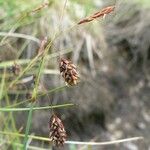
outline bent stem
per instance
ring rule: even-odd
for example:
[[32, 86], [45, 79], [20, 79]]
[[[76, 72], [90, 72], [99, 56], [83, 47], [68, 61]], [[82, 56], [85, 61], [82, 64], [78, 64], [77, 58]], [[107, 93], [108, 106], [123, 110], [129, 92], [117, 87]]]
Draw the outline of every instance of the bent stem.
[[[73, 141], [66, 141], [65, 144], [81, 145], [86, 145], [97, 146], [108, 145], [112, 145], [126, 142], [133, 141], [142, 140], [145, 138], [143, 137], [139, 136], [141, 137], [133, 137], [121, 139], [111, 141], [99, 142], [89, 142]], [[30, 138], [36, 140], [44, 141], [48, 141], [48, 142], [50, 141], [49, 138], [38, 136], [33, 135], [29, 135]], [[25, 137], [25, 135], [23, 134], [11, 132], [8, 132], [0, 131], [0, 134], [7, 135], [12, 135], [21, 137]]]

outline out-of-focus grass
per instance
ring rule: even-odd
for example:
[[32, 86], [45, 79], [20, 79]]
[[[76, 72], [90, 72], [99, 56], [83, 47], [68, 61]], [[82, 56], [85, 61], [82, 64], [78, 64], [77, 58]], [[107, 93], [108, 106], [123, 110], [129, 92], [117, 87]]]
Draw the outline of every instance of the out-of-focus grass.
[[31, 0], [20, 1], [16, 0], [0, 0], [0, 5], [2, 10], [4, 10], [4, 12], [2, 12], [1, 17], [10, 17], [20, 15], [21, 12], [26, 12], [33, 9], [34, 8], [42, 3], [44, 1], [40, 0], [37, 1]]
[[148, 0], [133, 0], [136, 2], [141, 4], [146, 7], [150, 7], [150, 1]]
[[[37, 21], [38, 17], [42, 17], [42, 12], [39, 12], [33, 16], [27, 14], [37, 7], [40, 6], [43, 1], [34, 1], [30, 0], [24, 1], [14, 1], [10, 0], [2, 1], [4, 0], [0, 1], [0, 6], [2, 6], [0, 9], [2, 12], [1, 19], [0, 17], [1, 22], [0, 26], [2, 31], [16, 30], [17, 29], [28, 24], [30, 24], [35, 21]], [[5, 70], [3, 65], [2, 64], [2, 69], [4, 69], [4, 71], [3, 75], [1, 79], [0, 90], [0, 98], [2, 103], [3, 101], [3, 106], [1, 105], [0, 107], [4, 109], [6, 108], [5, 105], [10, 107], [11, 103], [11, 96], [10, 98], [8, 94], [9, 92], [9, 88], [15, 85], [19, 78], [24, 76], [25, 73], [30, 71], [34, 65], [38, 64], [39, 62], [39, 67], [36, 68], [35, 73], [37, 72], [37, 76], [35, 86], [32, 93], [32, 97], [36, 98], [37, 97], [38, 89], [38, 85], [40, 81], [40, 78], [43, 73], [43, 69], [45, 68], [45, 59], [47, 56], [47, 54], [51, 45], [51, 41], [48, 47], [44, 50], [47, 52], [43, 54], [45, 55], [41, 58], [38, 56], [32, 59], [28, 62], [26, 67], [24, 68], [23, 69], [19, 76], [15, 78], [12, 82], [12, 84], [7, 83], [6, 71]], [[16, 124], [15, 119], [12, 113], [12, 111], [6, 114], [1, 112], [1, 113], [4, 117], [6, 120], [0, 125], [2, 125], [2, 129], [0, 130], [7, 131], [12, 131], [17, 133], [21, 132], [16, 129]], [[27, 123], [25, 133], [25, 137], [23, 143], [23, 149], [25, 150], [28, 142], [28, 136], [32, 120], [32, 111], [35, 109], [33, 104], [32, 104], [29, 110], [28, 120]], [[11, 142], [3, 147], [2, 146], [2, 150], [5, 147], [10, 147], [14, 150], [18, 149], [16, 145], [12, 144], [16, 141], [18, 143], [22, 143], [18, 137], [13, 137], [12, 139], [6, 136], [2, 138], [5, 139]], [[56, 56], [58, 56], [59, 55], [57, 51]], [[57, 91], [57, 89], [56, 88], [53, 92]], [[51, 106], [48, 108], [50, 109], [53, 107]], [[4, 40], [5, 36], [2, 40], [3, 42]], [[5, 59], [4, 61], [1, 63], [5, 63]], [[34, 59], [35, 60], [37, 61], [35, 63]], [[17, 96], [18, 95], [14, 96], [17, 97]]]
[[[35, 21], [36, 21], [36, 19], [42, 15], [42, 12], [36, 14], [36, 17], [31, 15], [26, 14], [31, 11], [42, 3], [44, 1], [40, 0], [36, 1], [32, 0], [21, 1], [15, 0], [9, 0], [3, 1], [5, 0], [0, 0], [0, 10], [1, 14], [0, 18], [1, 22], [0, 25], [2, 31], [8, 30], [11, 29], [16, 23], [16, 28], [29, 24]], [[21, 18], [23, 18], [19, 23], [16, 22]], [[50, 2], [51, 5], [51, 0], [49, 0]], [[25, 16], [24, 19], [23, 17], [24, 16]], [[26, 16], [27, 15], [29, 16]]]

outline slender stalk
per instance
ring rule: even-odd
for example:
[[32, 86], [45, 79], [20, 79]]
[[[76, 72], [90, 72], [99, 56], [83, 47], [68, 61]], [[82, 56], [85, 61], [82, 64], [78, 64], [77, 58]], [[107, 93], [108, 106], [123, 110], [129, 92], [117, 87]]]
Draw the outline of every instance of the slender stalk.
[[108, 145], [112, 145], [126, 142], [139, 140], [143, 140], [145, 138], [141, 137], [133, 137], [129, 138], [123, 139], [111, 141], [101, 142], [87, 142], [73, 141], [67, 141], [64, 143], [68, 144], [81, 145], [86, 145], [97, 146]]
[[[55, 105], [51, 106], [50, 104], [50, 106], [40, 107], [36, 107], [32, 108], [33, 111], [38, 110], [44, 110], [52, 108], [54, 109], [59, 108], [63, 108], [68, 107], [75, 106], [75, 104], [69, 103], [67, 104]], [[26, 111], [30, 111], [30, 107], [28, 108], [0, 108], [0, 112], [17, 112]]]
[[[143, 140], [144, 138], [140, 136], [141, 137], [134, 137], [122, 139], [110, 141], [100, 142], [88, 142], [72, 141], [66, 141], [65, 144], [69, 144], [80, 145], [89, 145], [98, 146], [107, 145], [111, 145], [127, 142], [132, 141]], [[49, 138], [37, 136], [31, 135], [28, 136], [31, 138], [37, 140], [44, 141], [48, 141], [49, 143]], [[23, 134], [16, 133], [10, 132], [6, 132], [0, 131], [0, 134], [11, 135], [23, 137], [26, 135]]]
[[[43, 96], [47, 94], [55, 92], [60, 91], [67, 87], [66, 85], [62, 85], [64, 86], [57, 87], [51, 90], [47, 91], [47, 93], [38, 94], [37, 96], [39, 96], [37, 97]], [[31, 101], [31, 99], [27, 99], [27, 100], [22, 101], [12, 105], [10, 105], [7, 107], [4, 108], [9, 108], [18, 106], [27, 102]]]

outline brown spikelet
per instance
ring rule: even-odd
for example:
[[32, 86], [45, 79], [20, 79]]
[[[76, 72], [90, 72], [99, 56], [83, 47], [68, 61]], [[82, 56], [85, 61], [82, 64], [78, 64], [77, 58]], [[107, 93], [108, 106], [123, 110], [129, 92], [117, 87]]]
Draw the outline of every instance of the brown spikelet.
[[73, 86], [71, 85], [76, 85], [78, 82], [79, 77], [78, 73], [76, 69], [77, 69], [75, 65], [66, 59], [62, 58], [61, 59], [59, 64], [60, 70], [60, 72], [62, 76], [67, 84]]
[[93, 20], [98, 18], [101, 17], [105, 17], [105, 16], [113, 11], [114, 11], [115, 7], [114, 4], [113, 6], [109, 6], [104, 8], [101, 10], [86, 18], [85, 18], [78, 22], [78, 24], [81, 24], [93, 21]]
[[38, 50], [38, 55], [40, 55], [44, 53], [44, 49], [46, 45], [47, 41], [47, 37], [46, 37], [41, 41], [40, 46]]
[[50, 119], [49, 127], [50, 129], [49, 137], [51, 142], [53, 143], [53, 145], [58, 147], [63, 146], [66, 140], [67, 135], [65, 130], [64, 127], [63, 123], [62, 123], [61, 119], [59, 119], [56, 115], [52, 115]]
[[12, 71], [14, 75], [19, 75], [19, 74], [21, 71], [21, 66], [15, 62], [14, 61], [14, 65], [11, 67], [11, 71]]

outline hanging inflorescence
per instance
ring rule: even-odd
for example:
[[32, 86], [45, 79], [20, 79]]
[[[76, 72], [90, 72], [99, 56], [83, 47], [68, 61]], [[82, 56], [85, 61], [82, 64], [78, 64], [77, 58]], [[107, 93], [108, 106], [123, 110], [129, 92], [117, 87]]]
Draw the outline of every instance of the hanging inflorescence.
[[66, 60], [68, 59], [61, 58], [60, 61], [59, 65], [60, 71], [61, 74], [67, 84], [73, 86], [71, 85], [76, 85], [78, 83], [79, 75], [77, 71], [77, 70], [76, 66], [72, 63], [71, 62], [71, 61]]
[[49, 136], [50, 140], [53, 144], [55, 146], [59, 146], [57, 147], [62, 146], [63, 146], [66, 140], [66, 136], [67, 137], [65, 129], [63, 124], [61, 120], [62, 119], [59, 119], [56, 115], [52, 115], [50, 119], [49, 128], [50, 128], [50, 132]]
[[103, 17], [104, 19], [105, 16], [113, 11], [114, 11], [115, 7], [116, 6], [109, 6], [107, 7], [106, 7], [99, 11], [88, 17], [83, 19], [78, 22], [79, 25], [85, 23], [90, 22], [98, 18]]
[[[66, 140], [67, 135], [62, 122], [54, 113], [51, 117], [49, 125], [50, 131], [49, 137], [51, 142], [52, 142], [54, 146], [63, 146]], [[79, 81], [79, 73], [77, 71], [77, 67], [70, 61], [64, 58], [59, 58], [59, 68], [61, 76], [63, 77], [67, 85], [72, 85], [70, 86], [76, 85]], [[77, 23], [79, 25], [84, 23], [93, 21], [93, 20], [98, 18], [101, 17], [105, 17], [105, 16], [115, 10], [115, 6], [109, 6], [105, 8], [104, 8], [101, 10], [88, 17], [83, 19]]]

